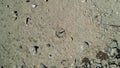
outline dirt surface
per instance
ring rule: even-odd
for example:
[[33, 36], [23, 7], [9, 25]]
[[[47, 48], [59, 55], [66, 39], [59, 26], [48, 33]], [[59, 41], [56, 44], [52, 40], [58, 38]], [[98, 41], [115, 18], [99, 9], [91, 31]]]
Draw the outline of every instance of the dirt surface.
[[120, 68], [120, 18], [120, 0], [0, 0], [0, 68]]

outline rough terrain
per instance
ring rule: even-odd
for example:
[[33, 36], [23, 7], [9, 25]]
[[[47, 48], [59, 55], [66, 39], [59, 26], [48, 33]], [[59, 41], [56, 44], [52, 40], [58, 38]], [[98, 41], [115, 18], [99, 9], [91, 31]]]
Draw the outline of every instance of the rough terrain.
[[0, 0], [0, 68], [120, 68], [120, 18], [120, 0]]

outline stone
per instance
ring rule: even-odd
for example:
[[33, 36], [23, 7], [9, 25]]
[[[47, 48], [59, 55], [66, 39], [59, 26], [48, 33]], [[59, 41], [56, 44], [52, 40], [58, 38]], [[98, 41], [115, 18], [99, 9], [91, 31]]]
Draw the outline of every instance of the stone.
[[118, 44], [117, 40], [112, 40], [111, 45], [110, 43], [110, 47], [115, 48], [119, 47], [118, 46]]
[[65, 34], [65, 30], [62, 28], [60, 29], [58, 29], [55, 34], [57, 34], [55, 35], [59, 38], [63, 38]]
[[82, 59], [82, 67], [84, 67], [87, 68], [85, 67], [90, 68], [91, 66], [91, 64], [89, 59], [85, 57]]
[[101, 63], [96, 63], [96, 68], [103, 68]]
[[45, 64], [41, 63], [40, 62], [40, 67], [38, 68], [48, 68]]
[[32, 8], [35, 8], [39, 5], [34, 4], [33, 3]]
[[103, 60], [107, 60], [109, 58], [107, 54], [108, 53], [105, 53], [101, 51], [99, 51], [96, 56], [97, 59]]

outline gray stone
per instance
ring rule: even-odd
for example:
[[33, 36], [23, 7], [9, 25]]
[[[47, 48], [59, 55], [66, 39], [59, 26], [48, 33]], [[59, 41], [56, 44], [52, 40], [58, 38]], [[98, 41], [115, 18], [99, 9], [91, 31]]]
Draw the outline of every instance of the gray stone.
[[116, 47], [117, 49], [118, 46], [118, 44], [117, 40], [112, 40], [111, 45], [110, 43], [110, 47], [115, 48]]

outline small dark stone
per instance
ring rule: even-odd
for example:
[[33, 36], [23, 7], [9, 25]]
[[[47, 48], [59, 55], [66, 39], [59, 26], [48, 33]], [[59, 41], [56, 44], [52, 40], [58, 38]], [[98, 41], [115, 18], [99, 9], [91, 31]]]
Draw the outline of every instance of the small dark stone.
[[64, 67], [65, 66], [68, 60], [64, 59], [62, 61], [61, 59], [61, 63]]
[[118, 65], [114, 62], [116, 61], [111, 61], [113, 62], [108, 62], [109, 65]]
[[20, 45], [19, 48], [22, 49], [22, 45]]
[[35, 39], [33, 39], [33, 42], [37, 43], [37, 40]]
[[79, 66], [75, 66], [75, 68], [82, 68]]
[[73, 42], [73, 37], [71, 37], [71, 38]]
[[2, 65], [1, 68], [4, 68]]
[[17, 13], [17, 11], [14, 11], [14, 13]]
[[75, 59], [74, 61], [76, 64], [77, 60], [77, 59]]
[[20, 65], [17, 65], [16, 68], [29, 68], [24, 64]]
[[97, 59], [106, 60], [109, 58], [107, 54], [101, 51], [99, 51], [96, 56]]
[[31, 20], [30, 16], [29, 18], [28, 16], [26, 19], [26, 25], [28, 25], [29, 20]]
[[45, 0], [45, 2], [48, 2], [48, 0]]
[[82, 65], [83, 63], [82, 67], [85, 68], [90, 68], [91, 66], [90, 60], [89, 59], [85, 57], [85, 58], [82, 59]]
[[82, 63], [89, 64], [90, 64], [90, 60], [89, 59], [85, 57], [85, 58], [82, 59]]
[[50, 57], [52, 57], [51, 53], [49, 56]]
[[85, 41], [84, 40], [85, 45], [89, 46], [89, 42]]
[[51, 47], [51, 45], [49, 44], [47, 44], [47, 47]]
[[95, 15], [97, 16], [93, 16], [96, 18], [98, 18], [98, 15]]
[[26, 2], [30, 2], [30, 0], [26, 0]]
[[117, 53], [118, 53], [116, 56], [117, 59], [120, 59], [120, 49], [117, 49]]
[[21, 65], [21, 68], [25, 68], [25, 65]]
[[120, 62], [118, 62], [117, 66], [120, 67]]
[[9, 36], [11, 33], [12, 32], [8, 32]]
[[40, 62], [40, 67], [38, 68], [48, 68], [45, 64], [41, 63]]
[[17, 17], [15, 17], [15, 20], [17, 20]]
[[60, 29], [58, 29], [55, 34], [57, 34], [55, 35], [59, 38], [63, 38], [65, 34], [65, 30], [62, 28]]
[[6, 5], [7, 8], [9, 8], [9, 5]]
[[18, 12], [16, 11], [14, 11], [14, 13], [17, 17], [18, 16]]
[[35, 51], [37, 54], [37, 49], [38, 51], [39, 46], [34, 46]]

